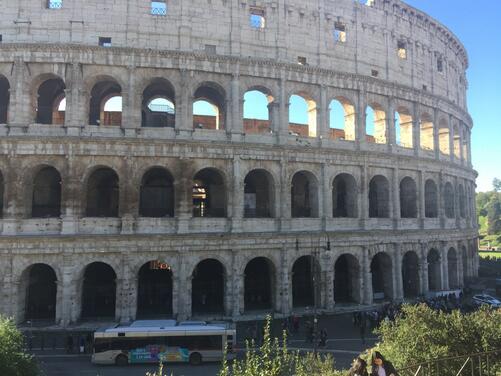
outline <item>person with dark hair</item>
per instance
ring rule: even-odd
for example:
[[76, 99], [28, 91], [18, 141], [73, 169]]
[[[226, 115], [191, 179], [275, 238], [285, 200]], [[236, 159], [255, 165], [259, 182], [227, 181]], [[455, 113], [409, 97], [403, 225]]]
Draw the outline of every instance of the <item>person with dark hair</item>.
[[371, 376], [398, 376], [397, 372], [393, 365], [390, 361], [387, 361], [381, 353], [375, 350], [372, 354], [372, 369]]
[[348, 376], [368, 376], [367, 368], [367, 364], [366, 361], [359, 357], [353, 360], [352, 366], [349, 371]]

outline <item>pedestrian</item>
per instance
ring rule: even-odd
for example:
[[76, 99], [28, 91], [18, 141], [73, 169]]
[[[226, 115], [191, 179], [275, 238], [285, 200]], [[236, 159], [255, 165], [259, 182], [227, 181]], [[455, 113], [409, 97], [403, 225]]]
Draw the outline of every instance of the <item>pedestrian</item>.
[[313, 327], [310, 321], [308, 319], [305, 324], [306, 336], [306, 342], [313, 343], [313, 335], [314, 335], [313, 331]]
[[397, 372], [393, 365], [390, 361], [387, 361], [381, 353], [375, 350], [372, 354], [372, 369], [371, 376], [398, 376]]
[[349, 371], [348, 376], [368, 376], [367, 367], [367, 362], [361, 358], [359, 357], [353, 361], [352, 366]]
[[80, 336], [79, 345], [79, 351], [80, 353], [84, 353], [85, 351], [85, 338], [82, 336]]
[[293, 327], [294, 333], [298, 334], [300, 324], [299, 317], [295, 315], [292, 316]]
[[366, 328], [367, 324], [365, 315], [363, 312], [361, 315], [359, 328], [360, 336], [363, 345], [367, 344], [366, 343], [366, 337], [365, 339], [366, 333]]
[[326, 347], [327, 337], [327, 330], [324, 328], [322, 328], [320, 334], [319, 348], [320, 347]]

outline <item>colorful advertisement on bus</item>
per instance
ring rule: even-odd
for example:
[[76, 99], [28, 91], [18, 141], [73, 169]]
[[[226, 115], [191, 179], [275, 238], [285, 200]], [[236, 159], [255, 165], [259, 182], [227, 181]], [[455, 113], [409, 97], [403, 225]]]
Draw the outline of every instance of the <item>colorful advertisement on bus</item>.
[[129, 363], [133, 364], [140, 363], [158, 363], [159, 361], [168, 362], [189, 362], [189, 350], [184, 348], [178, 347], [168, 347], [164, 345], [148, 345], [148, 346], [141, 348], [134, 349], [129, 351]]

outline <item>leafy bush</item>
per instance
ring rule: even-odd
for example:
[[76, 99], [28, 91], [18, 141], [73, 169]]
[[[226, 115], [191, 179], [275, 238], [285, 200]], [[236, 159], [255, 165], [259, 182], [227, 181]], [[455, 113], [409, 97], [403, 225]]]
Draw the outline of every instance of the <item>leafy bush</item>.
[[17, 376], [35, 376], [39, 374], [39, 370], [37, 364], [32, 356], [24, 352], [24, 340], [23, 336], [12, 321], [3, 317], [0, 317], [0, 375]]

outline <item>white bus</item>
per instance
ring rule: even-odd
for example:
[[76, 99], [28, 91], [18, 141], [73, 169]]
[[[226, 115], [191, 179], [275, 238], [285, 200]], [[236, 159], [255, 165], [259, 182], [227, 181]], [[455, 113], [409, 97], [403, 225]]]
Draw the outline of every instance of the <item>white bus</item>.
[[194, 365], [198, 365], [205, 361], [222, 361], [224, 345], [227, 349], [227, 358], [231, 360], [234, 356], [234, 345], [236, 341], [236, 330], [227, 328], [223, 325], [213, 325], [201, 323], [183, 323], [177, 326], [174, 321], [152, 321], [134, 322], [131, 326], [124, 327], [120, 326], [99, 330], [94, 333], [94, 341], [92, 362], [96, 364], [115, 364], [121, 366], [140, 363], [177, 362], [188, 362]]

